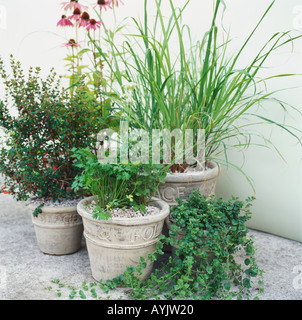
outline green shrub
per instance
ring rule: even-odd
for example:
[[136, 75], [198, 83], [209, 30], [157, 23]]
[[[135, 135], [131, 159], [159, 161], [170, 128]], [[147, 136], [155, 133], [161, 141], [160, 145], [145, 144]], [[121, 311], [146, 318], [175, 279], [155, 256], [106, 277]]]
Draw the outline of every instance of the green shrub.
[[18, 200], [26, 200], [30, 197], [45, 199], [75, 198], [77, 195], [71, 187], [73, 180], [80, 170], [74, 163], [71, 153], [72, 147], [87, 147], [94, 149], [97, 134], [105, 120], [101, 118], [99, 105], [94, 101], [86, 98], [86, 92], [80, 84], [75, 89], [73, 94], [61, 87], [60, 77], [52, 70], [44, 80], [40, 76], [40, 68], [30, 69], [26, 78], [20, 63], [11, 58], [12, 76], [6, 73], [3, 60], [0, 58], [0, 75], [6, 90], [5, 98], [0, 101], [0, 127], [4, 132], [5, 140], [0, 152], [0, 171], [5, 177], [5, 193], [11, 193]]

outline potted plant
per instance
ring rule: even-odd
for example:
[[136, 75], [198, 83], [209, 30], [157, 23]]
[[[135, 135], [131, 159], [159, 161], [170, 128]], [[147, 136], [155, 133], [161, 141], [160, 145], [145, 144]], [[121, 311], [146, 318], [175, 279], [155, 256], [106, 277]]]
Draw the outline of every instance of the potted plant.
[[27, 201], [32, 214], [32, 219], [35, 229], [38, 244], [42, 252], [56, 255], [72, 253], [80, 249], [83, 230], [82, 218], [78, 215], [76, 208], [77, 203], [83, 195], [73, 190], [72, 185], [75, 176], [80, 172], [79, 168], [75, 167], [71, 152], [72, 147], [89, 147], [93, 149], [96, 141], [96, 134], [100, 128], [101, 117], [91, 100], [87, 103], [86, 92], [80, 84], [76, 88], [71, 95], [69, 91], [61, 87], [61, 80], [53, 69], [45, 79], [40, 77], [41, 68], [30, 68], [27, 78], [22, 69], [21, 64], [11, 57], [12, 76], [8, 74], [5, 69], [3, 60], [0, 58], [0, 73], [6, 92], [5, 98], [0, 100], [0, 126], [4, 133], [4, 143], [0, 152], [0, 171], [4, 176], [5, 187], [1, 192], [11, 194], [17, 201]]
[[[185, 201], [178, 199], [178, 206], [171, 208], [171, 215], [166, 220], [169, 231], [169, 237], [165, 240], [173, 247], [172, 252], [177, 263], [181, 260], [183, 264], [181, 268], [175, 265], [171, 269], [182, 269], [182, 276], [176, 278], [185, 280], [185, 271], [188, 271], [189, 283], [181, 295], [193, 294], [195, 297], [195, 291], [204, 298], [220, 297], [229, 299], [235, 297], [240, 298], [251, 296], [252, 280], [263, 274], [256, 262], [253, 238], [249, 236], [246, 223], [251, 217], [250, 207], [254, 198], [247, 198], [244, 202], [234, 197], [226, 201], [220, 198], [202, 196], [196, 189]], [[173, 289], [181, 286], [178, 282]], [[240, 259], [236, 255], [241, 251]], [[258, 284], [263, 284], [260, 279]]]
[[[141, 262], [136, 266], [130, 267], [121, 275], [107, 282], [102, 288], [106, 290], [120, 286], [132, 288], [129, 296], [136, 299], [193, 299], [199, 300], [220, 299], [257, 299], [259, 294], [263, 292], [262, 270], [258, 267], [255, 257], [255, 250], [253, 238], [248, 233], [249, 231], [245, 224], [251, 217], [250, 207], [254, 198], [248, 198], [244, 202], [234, 197], [229, 200], [201, 195], [196, 189], [190, 197], [185, 201], [178, 199], [178, 205], [170, 208], [171, 212], [170, 217], [166, 217], [169, 228], [169, 236], [161, 236], [161, 240], [157, 245], [157, 250], [146, 259], [142, 257]], [[148, 279], [141, 281], [137, 275], [142, 273], [148, 261], [158, 261], [163, 254], [162, 248], [164, 244], [171, 244], [174, 248], [174, 254], [163, 260], [162, 264], [157, 267]], [[258, 290], [256, 294], [251, 289]], [[169, 222], [173, 218], [173, 225]]]
[[[229, 51], [230, 35], [226, 34], [223, 43], [219, 41], [219, 30], [216, 21], [224, 2], [220, 0], [215, 1], [213, 17], [211, 27], [200, 40], [193, 42], [189, 25], [181, 24], [183, 13], [190, 0], [186, 1], [182, 8], [176, 8], [172, 0], [169, 0], [171, 15], [168, 20], [163, 14], [160, 0], [152, 1], [157, 7], [155, 18], [150, 25], [148, 18], [148, 1], [146, 0], [143, 23], [133, 18], [137, 32], [130, 31], [121, 47], [112, 42], [114, 64], [109, 65], [117, 80], [119, 96], [127, 95], [129, 100], [121, 99], [115, 101], [120, 105], [123, 115], [128, 118], [131, 127], [142, 128], [148, 131], [151, 135], [153, 130], [167, 129], [171, 134], [174, 130], [192, 130], [195, 143], [193, 147], [196, 162], [187, 163], [184, 156], [181, 160], [175, 157], [177, 138], [172, 135], [170, 139], [170, 152], [171, 156], [170, 169], [164, 184], [160, 185], [158, 194], [173, 206], [177, 197], [185, 199], [195, 189], [208, 196], [215, 192], [215, 185], [222, 165], [232, 166], [244, 174], [253, 188], [250, 177], [237, 165], [229, 161], [228, 151], [232, 149], [243, 151], [254, 142], [253, 136], [262, 139], [263, 145], [259, 140], [254, 144], [275, 147], [269, 139], [254, 132], [253, 126], [261, 124], [269, 124], [277, 126], [297, 139], [301, 131], [269, 118], [261, 116], [257, 111], [258, 106], [264, 107], [269, 100], [284, 109], [294, 111], [295, 108], [277, 98], [274, 92], [266, 91], [266, 83], [292, 74], [274, 74], [265, 78], [260, 78], [260, 71], [272, 54], [284, 46], [294, 42], [302, 36], [280, 31], [271, 37], [245, 67], [239, 66], [238, 61], [245, 52], [246, 47], [273, 6], [274, 0], [269, 6], [240, 49], [234, 53]], [[196, 146], [197, 131], [202, 129], [204, 145], [202, 150]], [[98, 49], [104, 60], [110, 63], [102, 49]], [[204, 157], [197, 157], [199, 151]], [[178, 47], [174, 44], [178, 42]]]
[[[148, 255], [156, 250], [156, 245], [162, 232], [164, 221], [170, 212], [168, 204], [161, 200], [151, 197], [165, 176], [165, 167], [161, 165], [156, 166], [145, 164], [140, 162], [124, 164], [119, 161], [115, 163], [99, 161], [101, 160], [87, 148], [75, 150], [74, 156], [78, 161], [74, 164], [81, 169], [82, 173], [76, 177], [73, 186], [76, 191], [79, 187], [93, 195], [80, 201], [77, 207], [78, 212], [83, 219], [86, 242], [93, 277], [98, 281], [107, 281], [119, 276], [128, 267], [134, 266], [140, 261], [140, 257], [146, 259]], [[140, 279], [145, 279], [150, 275], [152, 268], [152, 262], [148, 261]]]

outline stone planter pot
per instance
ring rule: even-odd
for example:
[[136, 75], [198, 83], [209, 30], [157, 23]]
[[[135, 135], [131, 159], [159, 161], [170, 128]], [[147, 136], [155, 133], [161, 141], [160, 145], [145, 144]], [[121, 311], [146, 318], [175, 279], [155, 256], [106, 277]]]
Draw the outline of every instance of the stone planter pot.
[[[188, 196], [192, 194], [194, 190], [198, 189], [202, 195], [209, 196], [215, 193], [215, 189], [217, 180], [220, 173], [220, 170], [217, 164], [212, 162], [208, 162], [206, 170], [200, 171], [196, 171], [185, 173], [179, 173], [167, 174], [167, 177], [165, 179], [165, 183], [161, 183], [155, 196], [165, 201], [171, 206], [175, 206], [178, 204], [175, 198], [180, 198], [186, 200]], [[168, 227], [166, 221], [163, 228], [163, 234], [168, 237]], [[164, 252], [171, 252], [171, 247], [164, 244]]]
[[159, 213], [149, 216], [133, 218], [120, 218], [114, 217], [108, 220], [98, 220], [91, 217], [93, 216], [84, 209], [93, 200], [92, 196], [81, 201], [77, 206], [78, 212], [83, 217], [84, 229], [84, 233], [93, 277], [98, 281], [103, 281], [110, 280], [120, 275], [125, 271], [127, 267], [136, 266], [140, 261], [140, 256], [146, 259], [147, 265], [139, 279], [145, 279], [149, 277], [152, 270], [153, 264], [147, 259], [148, 255], [156, 250], [156, 245], [158, 241], [158, 237], [162, 234], [162, 230], [165, 218], [169, 215], [170, 210], [168, 204], [161, 200], [153, 198], [151, 205], [158, 207], [160, 209]]
[[70, 207], [42, 207], [42, 212], [35, 217], [32, 214], [36, 207], [33, 205], [28, 205], [30, 210], [38, 244], [40, 249], [44, 253], [54, 255], [61, 255], [70, 254], [76, 252], [81, 248], [81, 244], [83, 233], [83, 225], [81, 216], [77, 212], [76, 206]]
[[157, 192], [156, 197], [160, 198], [166, 202], [171, 206], [177, 205], [176, 198], [186, 199], [194, 190], [198, 189], [202, 195], [209, 196], [215, 193], [215, 189], [217, 180], [220, 173], [220, 169], [216, 163], [209, 162], [206, 170], [200, 171], [195, 171], [184, 173], [178, 173], [168, 174], [165, 179], [165, 183], [161, 183]]

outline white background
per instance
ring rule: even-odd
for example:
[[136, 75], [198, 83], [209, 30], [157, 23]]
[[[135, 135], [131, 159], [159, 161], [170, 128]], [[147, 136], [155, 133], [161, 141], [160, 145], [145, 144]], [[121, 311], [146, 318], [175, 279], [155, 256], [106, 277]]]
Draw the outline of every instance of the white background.
[[[301, 162], [302, 148], [297, 145], [296, 141], [280, 129], [267, 126], [257, 129], [263, 134], [274, 142], [286, 160], [284, 162], [275, 151], [261, 148], [251, 147], [245, 154], [245, 160], [240, 153], [232, 152], [230, 159], [238, 165], [242, 165], [246, 173], [253, 178], [256, 191], [256, 201], [253, 207], [253, 217], [249, 224], [250, 227], [300, 241], [302, 241], [302, 168]], [[60, 0], [0, 0], [0, 54], [7, 63], [9, 54], [13, 54], [22, 64], [25, 70], [30, 66], [40, 66], [45, 74], [53, 66], [60, 75], [65, 73], [63, 60], [67, 52], [62, 46], [72, 35], [55, 26], [62, 14]], [[277, 0], [270, 12], [245, 51], [241, 63], [250, 60], [257, 51], [275, 32], [286, 31], [295, 28], [302, 32], [302, 0]], [[244, 41], [271, 2], [267, 0], [225, 0], [227, 9], [224, 15], [224, 27], [231, 32], [232, 48], [235, 52]], [[295, 45], [294, 50], [289, 46], [276, 53], [266, 66], [270, 68], [263, 71], [263, 75], [283, 73], [302, 73], [302, 40], [298, 40]], [[200, 39], [209, 28], [213, 10], [213, 0], [192, 0], [184, 15], [184, 23], [189, 24], [195, 38]], [[233, 195], [238, 196], [242, 199], [254, 193], [242, 175], [232, 169], [223, 168], [217, 187], [217, 195], [221, 195], [227, 198]], [[302, 83], [301, 78], [297, 77], [292, 79], [286, 77], [272, 83], [267, 90], [273, 90], [290, 87], [300, 87], [282, 92], [281, 98], [290, 103], [302, 111]], [[116, 11], [118, 21], [127, 16], [143, 17], [143, 0], [124, 0], [124, 5], [119, 7]], [[302, 129], [302, 120], [295, 114], [284, 114], [280, 108], [268, 103], [262, 113], [280, 121], [285, 120], [289, 123]], [[104, 17], [106, 23], [109, 27], [113, 21], [112, 12], [108, 11]], [[174, 0], [175, 5], [184, 4], [184, 0]]]

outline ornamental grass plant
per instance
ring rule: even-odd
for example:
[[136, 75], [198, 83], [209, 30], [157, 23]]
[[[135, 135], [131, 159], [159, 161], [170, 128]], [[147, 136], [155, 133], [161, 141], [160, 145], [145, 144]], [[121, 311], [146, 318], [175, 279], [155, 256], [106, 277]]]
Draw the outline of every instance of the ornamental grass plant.
[[[263, 147], [276, 148], [269, 138], [256, 132], [255, 126], [267, 124], [280, 128], [300, 143], [301, 130], [260, 114], [256, 108], [279, 107], [300, 117], [301, 113], [294, 107], [278, 98], [275, 91], [266, 91], [266, 84], [273, 80], [296, 76], [292, 74], [273, 74], [261, 79], [260, 74], [272, 55], [284, 47], [292, 45], [302, 37], [290, 31], [281, 31], [271, 35], [245, 67], [241, 67], [237, 64], [241, 57], [247, 54], [246, 50], [249, 43], [257, 34], [263, 21], [273, 7], [273, 0], [237, 52], [230, 52], [231, 34], [224, 34], [224, 41], [220, 41], [221, 29], [217, 24], [218, 16], [226, 9], [224, 1], [219, 0], [215, 1], [211, 26], [201, 39], [193, 42], [190, 27], [182, 23], [182, 18], [191, 0], [186, 1], [183, 7], [178, 8], [169, 0], [171, 16], [167, 18], [167, 13], [162, 11], [163, 0], [152, 1], [152, 5], [156, 5], [156, 14], [151, 24], [148, 12], [150, 1], [144, 0], [144, 22], [131, 18], [136, 30], [129, 34], [125, 34], [123, 44], [119, 46], [108, 39], [111, 46], [114, 63], [108, 60], [101, 47], [96, 47], [110, 68], [115, 78], [115, 89], [119, 97], [126, 95], [130, 98], [117, 100], [123, 114], [134, 128], [142, 128], [150, 132], [154, 129], [183, 130], [192, 129], [195, 135], [198, 129], [204, 129], [205, 151], [205, 162], [200, 164], [204, 167], [208, 161], [214, 161], [222, 165], [227, 164], [241, 171], [251, 183], [250, 179], [238, 165], [229, 161], [228, 154], [230, 149], [243, 150], [253, 144]], [[188, 163], [183, 162], [170, 167], [172, 172], [182, 172], [188, 167]], [[172, 138], [172, 156], [175, 143]], [[131, 90], [126, 90], [131, 83]], [[175, 38], [178, 43], [175, 47]]]
[[[0, 171], [5, 177], [4, 186], [0, 185], [0, 193], [11, 194], [18, 200], [27, 200], [32, 197], [44, 200], [74, 199], [82, 195], [93, 195], [98, 200], [94, 218], [107, 219], [109, 209], [132, 206], [143, 211], [169, 168], [171, 172], [183, 172], [191, 165], [185, 161], [178, 163], [175, 159], [177, 140], [172, 134], [171, 147], [172, 163], [167, 166], [141, 163], [121, 164], [103, 164], [98, 161], [95, 148], [100, 130], [118, 126], [117, 120], [128, 120], [131, 130], [142, 129], [151, 134], [153, 130], [192, 130], [196, 139], [198, 130], [203, 130], [205, 145], [204, 162], [193, 164], [206, 168], [209, 161], [230, 165], [242, 172], [251, 184], [250, 179], [238, 165], [229, 161], [228, 153], [230, 149], [244, 150], [254, 143], [254, 137], [260, 138], [254, 131], [254, 126], [268, 124], [278, 127], [300, 143], [301, 130], [259, 114], [256, 108], [274, 104], [287, 112], [295, 112], [300, 116], [301, 112], [276, 96], [276, 92], [265, 91], [265, 84], [271, 81], [297, 75], [291, 74], [273, 74], [261, 79], [261, 71], [274, 53], [286, 46], [292, 45], [302, 37], [289, 31], [278, 32], [269, 37], [245, 67], [239, 67], [238, 63], [276, 1], [272, 1], [237, 52], [230, 52], [231, 35], [227, 33], [224, 41], [220, 42], [220, 29], [217, 24], [219, 16], [226, 7], [223, 0], [215, 0], [212, 22], [207, 32], [197, 41], [193, 41], [190, 27], [182, 22], [183, 13], [191, 1], [186, 0], [182, 8], [175, 7], [173, 0], [167, 0], [171, 12], [168, 20], [162, 10], [163, 0], [151, 1], [156, 8], [156, 14], [151, 25], [148, 10], [150, 1], [144, 0], [144, 20], [132, 19], [136, 32], [124, 35], [121, 47], [114, 40], [115, 34], [104, 26], [100, 12], [95, 10], [99, 20], [91, 19], [86, 10], [77, 0], [64, 3], [64, 10], [72, 9], [72, 15], [68, 20], [64, 14], [57, 26], [86, 28], [89, 48], [79, 49], [78, 39], [71, 39], [64, 45], [72, 50], [66, 59], [70, 73], [70, 86], [66, 91], [62, 86], [54, 70], [43, 80], [40, 76], [40, 68], [30, 69], [26, 78], [20, 64], [11, 58], [12, 75], [7, 75], [2, 58], [0, 61], [0, 76], [6, 89], [5, 98], [0, 100], [0, 128], [4, 130], [5, 146], [0, 149]], [[236, 198], [226, 201], [212, 197], [207, 198], [196, 192], [185, 202], [179, 199], [178, 206], [172, 208], [171, 215], [174, 221], [169, 236], [162, 236], [155, 253], [149, 255], [148, 259], [155, 262], [163, 253], [163, 244], [176, 245], [175, 256], [171, 256], [163, 267], [155, 271], [148, 280], [141, 282], [137, 277], [146, 266], [146, 259], [142, 258], [137, 266], [130, 267], [119, 277], [101, 286], [106, 291], [121, 285], [131, 288], [131, 297], [138, 299], [159, 298], [173, 299], [177, 298], [212, 299], [250, 298], [253, 280], [262, 274], [255, 261], [255, 249], [245, 224], [250, 217], [251, 198], [243, 202]], [[97, 1], [97, 10], [119, 5], [120, 0]], [[104, 34], [109, 54], [94, 36], [100, 29]], [[237, 262], [234, 255], [242, 249], [246, 256], [242, 265]], [[256, 145], [275, 147], [270, 139], [262, 134], [262, 142]], [[92, 67], [86, 69], [82, 59], [86, 54], [91, 56]], [[174, 239], [181, 230], [185, 232], [179, 242]], [[194, 151], [197, 159], [198, 149]], [[105, 65], [108, 71], [105, 76]]]

